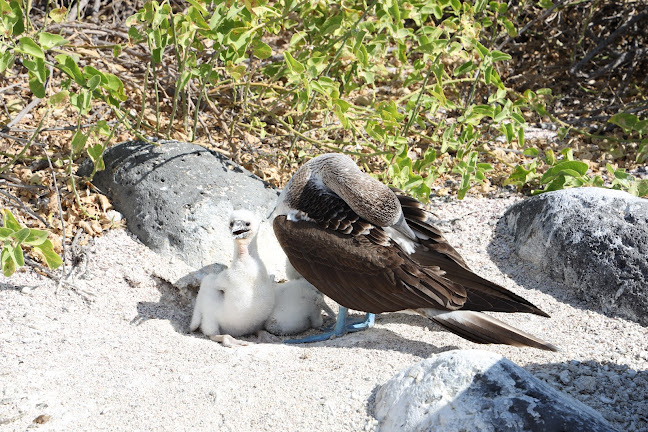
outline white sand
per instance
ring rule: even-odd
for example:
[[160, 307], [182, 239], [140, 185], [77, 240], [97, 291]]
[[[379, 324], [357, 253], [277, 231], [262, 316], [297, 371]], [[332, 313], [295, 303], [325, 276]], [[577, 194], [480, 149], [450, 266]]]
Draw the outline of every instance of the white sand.
[[[505, 321], [558, 345], [563, 351], [556, 353], [502, 346], [480, 346], [464, 340], [419, 317], [402, 314], [379, 315], [374, 329], [311, 345], [255, 344], [247, 347], [225, 348], [197, 334], [187, 334], [192, 305], [158, 275], [169, 274], [169, 261], [157, 256], [121, 230], [97, 239], [89, 254], [89, 267], [85, 277], [74, 281], [76, 288], [93, 293], [90, 303], [66, 285], [57, 291], [54, 282], [26, 270], [0, 281], [0, 431], [57, 430], [277, 431], [281, 430], [348, 431], [374, 430], [376, 423], [371, 413], [375, 388], [407, 366], [442, 351], [459, 348], [480, 348], [498, 352], [602, 413], [618, 429], [630, 431], [648, 431], [648, 329], [633, 322], [591, 311], [570, 293], [508, 257], [504, 238], [489, 246], [495, 221], [514, 199], [467, 199], [462, 202], [439, 200], [432, 203], [447, 237], [477, 272], [524, 296], [553, 316], [549, 319], [521, 314], [504, 316]], [[503, 267], [514, 279], [508, 277], [493, 263], [493, 255]]]

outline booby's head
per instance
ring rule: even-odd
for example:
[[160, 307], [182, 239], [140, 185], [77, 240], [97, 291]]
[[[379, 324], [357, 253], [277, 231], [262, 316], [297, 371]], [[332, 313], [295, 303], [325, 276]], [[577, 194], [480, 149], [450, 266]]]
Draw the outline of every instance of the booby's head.
[[249, 243], [254, 237], [257, 234], [259, 225], [259, 218], [251, 211], [242, 209], [233, 211], [230, 216], [229, 225], [230, 231], [234, 240], [240, 242]]
[[384, 184], [361, 171], [353, 160], [345, 154], [329, 153], [315, 157], [299, 168], [290, 180], [280, 195], [274, 215], [287, 215], [290, 219], [293, 212], [300, 210], [299, 203], [303, 191], [307, 184], [315, 184], [336, 194], [341, 198], [359, 215], [371, 223], [384, 227], [399, 223], [403, 216], [398, 199], [393, 191]]

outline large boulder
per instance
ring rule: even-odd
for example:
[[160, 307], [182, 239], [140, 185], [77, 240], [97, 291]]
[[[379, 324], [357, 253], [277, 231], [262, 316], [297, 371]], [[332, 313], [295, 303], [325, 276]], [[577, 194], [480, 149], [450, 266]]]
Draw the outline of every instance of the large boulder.
[[513, 236], [511, 248], [520, 258], [534, 265], [538, 271], [544, 272], [596, 308], [648, 325], [648, 201], [621, 191], [596, 188], [577, 188], [546, 193], [520, 201], [507, 210], [502, 219], [502, 224]]
[[[217, 153], [196, 145], [176, 141], [162, 142], [158, 145], [138, 141], [123, 143], [110, 148], [105, 153], [104, 158], [106, 169], [96, 174], [92, 182], [110, 198], [115, 208], [125, 216], [128, 228], [146, 245], [164, 256], [180, 259], [195, 269], [200, 269], [206, 266], [218, 271], [231, 262], [234, 247], [228, 225], [229, 214], [234, 209], [243, 208], [250, 209], [263, 219], [258, 238], [260, 255], [266, 264], [269, 272], [280, 278], [284, 276], [286, 259], [272, 231], [272, 226], [264, 220], [274, 207], [279, 192], [256, 176]], [[80, 174], [89, 174], [91, 165], [81, 167]]]
[[374, 414], [379, 423], [379, 430], [383, 432], [394, 431], [477, 432], [531, 432], [568, 431], [609, 432], [614, 430], [598, 412], [553, 388], [510, 361], [495, 353], [479, 350], [454, 350], [441, 353], [403, 370], [378, 389], [375, 401]]

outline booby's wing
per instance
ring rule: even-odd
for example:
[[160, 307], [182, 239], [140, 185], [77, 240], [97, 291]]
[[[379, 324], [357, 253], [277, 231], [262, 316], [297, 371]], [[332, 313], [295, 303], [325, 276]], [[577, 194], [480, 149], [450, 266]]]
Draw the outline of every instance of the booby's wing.
[[[458, 309], [465, 302], [465, 290], [459, 285], [444, 278], [440, 268], [422, 268], [406, 257], [406, 253], [392, 243], [387, 235], [379, 228], [360, 220], [353, 222], [346, 220], [339, 222], [339, 227], [347, 226], [355, 231], [366, 225], [372, 227], [362, 229], [362, 233], [346, 234], [340, 230], [324, 228], [316, 222], [304, 220], [290, 221], [283, 215], [275, 218], [274, 231], [279, 242], [295, 269], [323, 293], [347, 308], [374, 313], [389, 312], [426, 307], [448, 310]], [[383, 243], [390, 244], [387, 248]]]
[[550, 316], [530, 302], [501, 286], [483, 278], [473, 272], [454, 248], [448, 243], [439, 230], [430, 223], [430, 215], [419, 201], [396, 191], [406, 220], [414, 231], [422, 234], [421, 245], [410, 257], [420, 265], [438, 267], [444, 270], [445, 277], [465, 287], [467, 294], [467, 299], [461, 309], [477, 311], [513, 312], [520, 312], [531, 313], [546, 317]]

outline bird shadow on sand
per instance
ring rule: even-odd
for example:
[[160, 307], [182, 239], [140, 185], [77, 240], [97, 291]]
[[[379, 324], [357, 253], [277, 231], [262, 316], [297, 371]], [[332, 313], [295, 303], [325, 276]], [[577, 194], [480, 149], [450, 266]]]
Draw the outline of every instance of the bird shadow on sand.
[[[376, 316], [376, 326], [362, 331], [346, 334], [342, 336], [324, 341], [305, 344], [301, 346], [308, 347], [326, 347], [334, 349], [360, 348], [370, 350], [396, 351], [409, 354], [423, 359], [448, 350], [458, 349], [458, 346], [437, 346], [425, 341], [408, 338], [383, 326], [390, 324], [404, 324], [421, 327], [430, 326], [431, 322], [423, 317], [399, 313], [389, 313]], [[282, 340], [288, 340], [318, 334], [326, 329], [334, 326], [336, 320], [327, 318], [322, 329], [312, 329], [302, 334], [286, 337]], [[350, 314], [350, 318], [356, 320], [362, 319], [364, 314]], [[439, 326], [438, 331], [444, 331]]]
[[421, 359], [425, 359], [433, 355], [452, 350], [459, 349], [459, 347], [450, 345], [442, 346], [437, 346], [421, 340], [410, 339], [389, 329], [373, 327], [374, 328], [355, 333], [345, 335], [338, 338], [312, 344], [314, 346], [342, 349], [355, 348], [359, 348], [371, 350], [396, 351], [412, 355]]
[[168, 320], [176, 332], [185, 334], [189, 332], [189, 327], [192, 311], [192, 303], [189, 294], [183, 294], [170, 283], [160, 278], [154, 277], [155, 284], [157, 289], [160, 293], [160, 298], [157, 302], [143, 301], [137, 302], [137, 315], [130, 324], [139, 325], [151, 319], [164, 320]]
[[[454, 346], [436, 346], [423, 341], [409, 339], [391, 330], [379, 327], [374, 327], [367, 330], [345, 335], [331, 340], [300, 345], [304, 347], [361, 348], [372, 350], [382, 350], [397, 351], [410, 354], [424, 359], [436, 353], [458, 348]], [[195, 296], [193, 292], [182, 293], [170, 283], [160, 278], [154, 278], [157, 290], [161, 293], [158, 302], [142, 301], [137, 303], [137, 315], [130, 324], [139, 325], [148, 320], [168, 320], [175, 331], [188, 336], [204, 338], [200, 332], [191, 333], [189, 329]], [[397, 313], [377, 315], [377, 324], [406, 324], [416, 326], [422, 326], [430, 325], [430, 321], [422, 317]], [[314, 334], [320, 333], [323, 329], [311, 329], [310, 331], [297, 335], [282, 337], [277, 342], [269, 342], [279, 344], [286, 340], [299, 338]], [[252, 335], [239, 338], [246, 341], [254, 343], [269, 343]], [[326, 316], [323, 328], [332, 327], [335, 323], [335, 319]], [[360, 319], [365, 315], [359, 314], [353, 314], [352, 319]]]
[[24, 288], [28, 286], [26, 285], [16, 285], [4, 283], [0, 282], [0, 291], [20, 291]]

